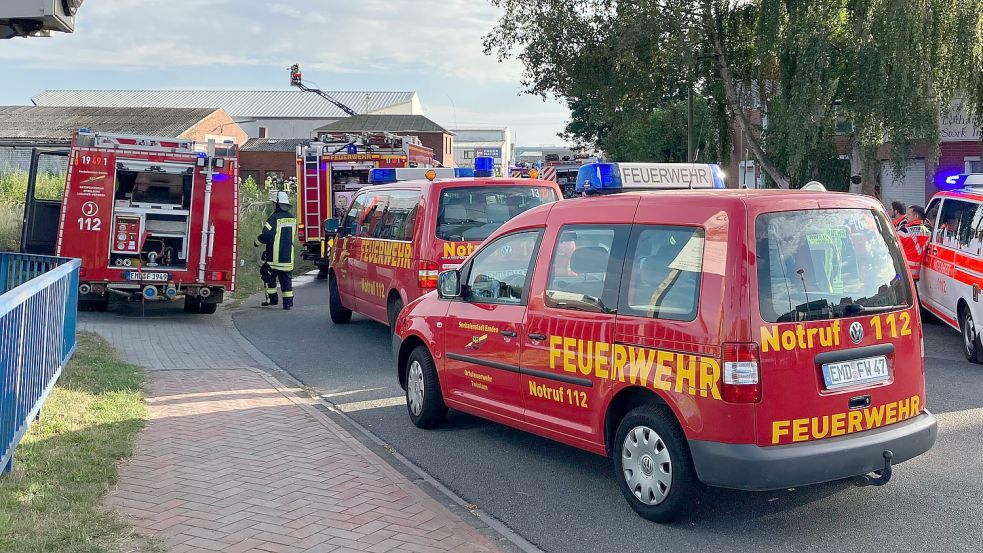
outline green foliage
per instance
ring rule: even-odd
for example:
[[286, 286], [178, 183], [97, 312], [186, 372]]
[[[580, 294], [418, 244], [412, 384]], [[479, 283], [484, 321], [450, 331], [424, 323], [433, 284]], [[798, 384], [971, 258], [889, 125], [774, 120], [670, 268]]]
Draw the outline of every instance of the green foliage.
[[[728, 124], [741, 123], [760, 162], [776, 181], [796, 183], [843, 171], [832, 141], [839, 123], [845, 120], [854, 124], [849, 138], [863, 155], [869, 173], [877, 147], [889, 140], [898, 168], [916, 139], [938, 145], [940, 113], [954, 95], [965, 95], [978, 119], [983, 120], [983, 4], [978, 0], [655, 0], [620, 2], [611, 0], [489, 0], [506, 11], [486, 40], [486, 51], [503, 57], [516, 56], [525, 66], [524, 84], [530, 93], [565, 98], [573, 113], [567, 135], [607, 150], [656, 159], [659, 152], [676, 152], [665, 145], [681, 134], [674, 112], [690, 84], [706, 101], [705, 120], [714, 131], [706, 136], [723, 153]], [[739, 116], [751, 109], [767, 113], [767, 130]]]
[[[20, 243], [23, 213], [28, 181], [28, 172], [6, 168], [0, 168], [0, 251], [18, 251]], [[62, 198], [65, 182], [65, 176], [52, 173], [39, 173], [36, 185], [36, 197], [43, 199], [58, 199]]]
[[15, 467], [12, 473], [0, 480], [0, 550], [10, 553], [58, 552], [159, 551], [161, 543], [135, 541], [125, 521], [102, 507], [101, 498], [116, 481], [118, 462], [132, 455], [134, 441], [149, 417], [143, 399], [144, 372], [140, 368], [120, 362], [109, 345], [95, 335], [79, 334], [77, 351], [46, 402], [40, 419], [32, 425], [15, 454]]

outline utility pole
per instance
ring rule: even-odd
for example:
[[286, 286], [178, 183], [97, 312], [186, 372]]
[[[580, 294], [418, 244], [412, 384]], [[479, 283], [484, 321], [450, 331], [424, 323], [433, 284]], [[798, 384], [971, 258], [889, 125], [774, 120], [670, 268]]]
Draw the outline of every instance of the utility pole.
[[694, 130], [694, 108], [693, 87], [691, 83], [688, 87], [687, 102], [687, 135], [688, 155], [687, 159], [689, 163], [695, 162], [695, 154], [696, 148]]

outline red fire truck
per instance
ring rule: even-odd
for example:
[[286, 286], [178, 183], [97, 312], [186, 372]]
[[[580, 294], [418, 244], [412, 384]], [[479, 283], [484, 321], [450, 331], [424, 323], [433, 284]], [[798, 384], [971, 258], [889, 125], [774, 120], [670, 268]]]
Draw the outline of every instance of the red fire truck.
[[[22, 250], [82, 259], [79, 288], [80, 304], [100, 311], [107, 308], [110, 295], [149, 300], [175, 300], [183, 296], [185, 312], [214, 313], [225, 292], [235, 290], [238, 192], [237, 146], [231, 143], [196, 145], [192, 140], [91, 132], [85, 129], [75, 132], [69, 152], [35, 152], [28, 192]], [[67, 173], [63, 198], [59, 201], [35, 199], [34, 187], [40, 155], [68, 155]]]
[[378, 168], [435, 167], [433, 151], [422, 145], [417, 137], [380, 133], [349, 134], [343, 133], [321, 135], [319, 139], [297, 149], [298, 204], [297, 209], [299, 239], [304, 246], [303, 258], [313, 260], [319, 269], [319, 278], [326, 278], [330, 254], [329, 237], [325, 234], [323, 224], [326, 219], [341, 217], [345, 212], [354, 193], [370, 183], [370, 170]]

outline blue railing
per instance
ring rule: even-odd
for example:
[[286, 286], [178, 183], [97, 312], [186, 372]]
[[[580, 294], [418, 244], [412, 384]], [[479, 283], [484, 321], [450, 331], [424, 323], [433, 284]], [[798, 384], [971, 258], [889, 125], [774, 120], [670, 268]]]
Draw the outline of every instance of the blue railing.
[[14, 451], [30, 424], [38, 417], [42, 405], [75, 350], [79, 270], [80, 260], [21, 254], [0, 253], [0, 455], [0, 470], [5, 474], [12, 469]]

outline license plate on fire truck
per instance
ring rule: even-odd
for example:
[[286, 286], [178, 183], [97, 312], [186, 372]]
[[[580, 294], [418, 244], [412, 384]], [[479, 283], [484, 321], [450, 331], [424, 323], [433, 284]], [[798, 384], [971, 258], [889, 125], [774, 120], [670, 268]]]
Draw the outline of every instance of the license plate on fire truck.
[[169, 274], [166, 272], [151, 272], [127, 271], [123, 273], [124, 280], [152, 282], [166, 282], [170, 280]]
[[886, 380], [889, 376], [885, 356], [867, 358], [850, 360], [841, 362], [823, 364], [822, 368], [827, 389], [834, 389], [860, 383], [868, 383]]

